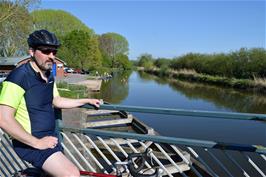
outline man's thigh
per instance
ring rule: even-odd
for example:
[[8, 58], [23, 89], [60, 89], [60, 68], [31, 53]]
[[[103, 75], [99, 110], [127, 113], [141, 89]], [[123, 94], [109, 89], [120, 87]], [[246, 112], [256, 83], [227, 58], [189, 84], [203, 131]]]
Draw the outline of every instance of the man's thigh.
[[14, 149], [18, 156], [22, 159], [30, 163], [35, 167], [39, 168], [43, 168], [42, 167], [44, 163], [50, 156], [59, 151], [61, 152], [63, 150], [60, 144], [59, 143], [56, 147], [51, 149], [51, 148], [43, 150], [36, 149], [31, 147], [16, 140], [13, 140], [13, 143]]
[[47, 172], [53, 176], [79, 176], [79, 171], [75, 165], [68, 159], [66, 157], [62, 152], [57, 152], [53, 154], [44, 162], [44, 163], [42, 167], [43, 170]]

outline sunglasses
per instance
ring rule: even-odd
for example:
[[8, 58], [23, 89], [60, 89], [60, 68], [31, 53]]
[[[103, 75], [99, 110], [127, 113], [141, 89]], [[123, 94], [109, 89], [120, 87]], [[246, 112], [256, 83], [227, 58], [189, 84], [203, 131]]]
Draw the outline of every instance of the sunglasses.
[[42, 52], [40, 53], [46, 54], [44, 55], [49, 55], [51, 52], [54, 56], [55, 55], [57, 54], [57, 50], [55, 49], [39, 48], [36, 49]]

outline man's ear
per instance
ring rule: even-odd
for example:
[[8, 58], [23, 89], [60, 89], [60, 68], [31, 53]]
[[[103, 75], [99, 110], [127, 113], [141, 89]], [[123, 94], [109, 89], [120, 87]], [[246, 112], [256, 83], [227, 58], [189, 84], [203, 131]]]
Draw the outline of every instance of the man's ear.
[[28, 51], [29, 54], [32, 58], [34, 55], [34, 51], [31, 47]]

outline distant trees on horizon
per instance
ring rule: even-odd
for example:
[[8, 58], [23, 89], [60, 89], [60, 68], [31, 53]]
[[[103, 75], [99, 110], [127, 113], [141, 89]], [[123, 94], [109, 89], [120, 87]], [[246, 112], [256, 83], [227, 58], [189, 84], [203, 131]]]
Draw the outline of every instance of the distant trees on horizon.
[[181, 69], [193, 70], [199, 73], [224, 77], [233, 78], [244, 79], [265, 78], [266, 76], [266, 49], [262, 48], [252, 48], [250, 49], [246, 48], [242, 48], [237, 51], [235, 51], [228, 53], [203, 54], [197, 53], [190, 53], [177, 57], [171, 59], [163, 58], [154, 58], [149, 54], [145, 54], [141, 55], [135, 63], [138, 66], [144, 67], [146, 69], [159, 68], [165, 70], [183, 70]]
[[265, 48], [242, 48], [237, 51], [226, 53], [205, 54], [195, 53], [190, 53], [170, 59], [166, 58], [153, 58], [151, 54], [143, 54], [139, 56], [137, 61], [130, 61], [128, 57], [129, 51], [129, 44], [126, 38], [118, 33], [110, 32], [100, 35], [95, 33], [94, 30], [88, 27], [77, 18], [69, 13], [61, 10], [36, 10], [29, 12], [31, 7], [38, 4], [41, 0], [1, 0], [0, 5], [0, 56], [4, 57], [25, 55], [27, 52], [27, 37], [33, 31], [39, 29], [46, 29], [56, 34], [61, 42], [62, 45], [58, 53], [58, 57], [66, 61], [69, 66], [86, 70], [96, 70], [104, 72], [109, 70], [109, 68], [117, 68], [125, 70], [130, 69], [133, 62], [138, 66], [149, 68], [157, 67], [166, 70], [171, 69], [175, 70], [186, 69], [194, 70], [199, 73], [221, 76], [240, 78], [266, 77], [266, 52]]
[[128, 58], [128, 52], [129, 48], [127, 39], [121, 35], [116, 33], [109, 33], [98, 35], [90, 28], [84, 24], [77, 18], [69, 13], [62, 10], [52, 10], [48, 9], [44, 10], [35, 10], [29, 13], [29, 4], [37, 4], [40, 0], [21, 0], [17, 1], [5, 0], [0, 2], [0, 50], [0, 56], [4, 57], [15, 56], [21, 56], [26, 54], [28, 49], [27, 42], [27, 37], [33, 30], [46, 29], [56, 34], [62, 44], [60, 48], [59, 47], [58, 57], [66, 61], [69, 66], [86, 70], [108, 71], [110, 68], [129, 69], [131, 68], [131, 63]]

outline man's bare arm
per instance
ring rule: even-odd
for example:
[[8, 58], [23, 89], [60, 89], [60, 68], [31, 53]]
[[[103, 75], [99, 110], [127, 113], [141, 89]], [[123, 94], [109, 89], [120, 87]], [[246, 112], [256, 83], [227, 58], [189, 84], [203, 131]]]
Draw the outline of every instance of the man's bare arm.
[[0, 105], [0, 128], [1, 128], [15, 139], [21, 142], [37, 149], [41, 149], [54, 148], [54, 145], [58, 143], [58, 141], [56, 137], [49, 136], [39, 139], [33, 136], [26, 131], [24, 129], [15, 119], [14, 117], [15, 113], [16, 110], [14, 108], [4, 105]]
[[96, 99], [91, 99], [87, 98], [81, 99], [74, 99], [66, 98], [58, 96], [53, 99], [53, 105], [58, 108], [73, 108], [81, 106], [85, 104], [90, 104], [96, 107], [99, 107], [100, 105], [100, 100]]

